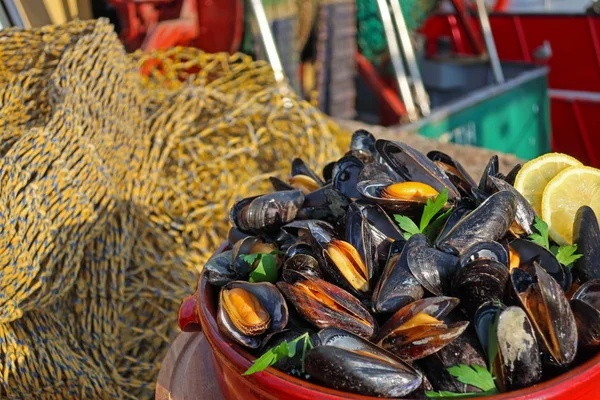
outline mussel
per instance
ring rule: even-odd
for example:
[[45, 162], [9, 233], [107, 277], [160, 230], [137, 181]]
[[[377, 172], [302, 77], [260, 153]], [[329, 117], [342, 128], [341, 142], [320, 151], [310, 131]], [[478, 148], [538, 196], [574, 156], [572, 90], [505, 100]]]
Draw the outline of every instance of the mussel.
[[300, 190], [289, 190], [287, 191], [280, 191], [260, 196], [247, 198], [239, 201], [235, 203], [231, 210], [230, 217], [231, 223], [240, 231], [260, 234], [264, 232], [271, 233], [276, 232], [284, 225], [294, 220], [304, 201], [304, 196]]
[[409, 146], [405, 144], [382, 139], [376, 140], [376, 149], [378, 153], [393, 170], [405, 181], [412, 181], [421, 182], [430, 186], [440, 193], [444, 188], [447, 189], [449, 199], [455, 199], [460, 198], [458, 191], [446, 175], [436, 164], [421, 153]]
[[600, 232], [598, 219], [593, 209], [587, 206], [583, 206], [577, 212], [574, 224], [573, 233], [573, 237], [574, 241], [577, 245], [578, 253], [583, 255], [580, 259], [576, 261], [574, 269], [582, 283], [592, 279], [600, 279]]
[[333, 187], [352, 199], [360, 198], [360, 194], [357, 190], [357, 183], [359, 179], [359, 176], [364, 166], [363, 162], [354, 156], [346, 156], [337, 161], [333, 170]]
[[478, 187], [474, 180], [459, 162], [443, 152], [437, 151], [431, 151], [426, 155], [430, 159], [439, 167], [443, 170], [453, 183], [461, 192], [462, 195], [470, 196], [473, 187]]
[[[259, 261], [257, 259], [251, 264], [245, 260], [244, 255], [249, 255], [259, 253], [266, 254], [270, 254], [279, 250], [277, 246], [273, 243], [267, 242], [263, 238], [254, 236], [249, 236], [240, 240], [234, 245], [232, 253], [234, 270], [238, 279], [247, 279], [249, 275], [256, 267]], [[282, 257], [276, 254], [275, 257], [278, 269], [282, 261]]]
[[330, 328], [322, 330], [318, 334], [321, 344], [308, 352], [305, 359], [305, 369], [316, 380], [323, 385], [336, 389], [364, 395], [391, 398], [402, 397], [416, 390], [422, 383], [422, 376], [412, 368], [399, 359], [369, 342], [344, 330]]
[[509, 265], [509, 255], [506, 248], [498, 242], [491, 241], [489, 242], [480, 242], [475, 244], [464, 251], [460, 258], [460, 264], [462, 268], [469, 263], [479, 259], [489, 259], [500, 263], [508, 267]]
[[334, 188], [331, 184], [327, 184], [319, 189], [306, 195], [302, 208], [298, 211], [297, 219], [310, 219], [321, 220], [327, 222], [334, 223], [344, 216], [347, 209], [351, 201], [345, 194]]
[[318, 328], [335, 327], [341, 328], [368, 339], [374, 335], [376, 328], [374, 319], [356, 298], [339, 287], [319, 278], [296, 272], [288, 274], [287, 280], [278, 282], [277, 286], [287, 299], [303, 317]]
[[237, 343], [250, 348], [259, 348], [265, 334], [283, 330], [288, 323], [288, 309], [284, 298], [274, 285], [270, 283], [251, 283], [243, 281], [231, 281], [220, 290], [217, 321], [220, 330]]
[[579, 345], [583, 347], [592, 347], [597, 348], [600, 344], [600, 280], [597, 279], [588, 281], [579, 288], [574, 294], [570, 302], [576, 321], [578, 332]]
[[470, 247], [477, 243], [487, 241], [496, 241], [502, 238], [506, 233], [514, 220], [516, 213], [516, 198], [514, 194], [508, 191], [501, 191], [494, 194], [484, 201], [481, 205], [461, 220], [444, 236], [438, 239], [438, 247], [446, 251], [457, 253], [461, 253]]
[[232, 251], [228, 250], [214, 255], [206, 263], [203, 270], [207, 281], [216, 286], [223, 286], [236, 279], [236, 274], [233, 265]]
[[509, 277], [509, 270], [505, 265], [491, 259], [477, 259], [462, 267], [454, 280], [453, 289], [453, 294], [460, 299], [462, 307], [468, 316], [472, 318], [480, 306], [486, 302], [503, 300]]
[[432, 297], [415, 301], [396, 312], [381, 328], [375, 340], [378, 346], [391, 352], [404, 361], [410, 361], [423, 358], [436, 352], [461, 335], [470, 322], [465, 321], [447, 325], [443, 320], [459, 303], [458, 298], [446, 297]]
[[320, 269], [318, 261], [310, 254], [296, 253], [285, 261], [283, 265], [283, 278], [285, 281], [290, 271], [299, 272], [303, 274], [308, 276], [312, 276], [318, 278], [323, 278], [322, 273]]
[[459, 260], [456, 256], [441, 251], [436, 248], [431, 246], [426, 236], [422, 234], [414, 234], [407, 242], [404, 249], [407, 253], [407, 261], [410, 272], [424, 288], [434, 295], [439, 296], [449, 293], [450, 285], [450, 280], [457, 271], [459, 264]]
[[516, 211], [515, 220], [511, 227], [511, 231], [517, 235], [524, 234], [531, 234], [533, 233], [532, 229], [535, 218], [537, 215], [530, 203], [510, 184], [506, 182], [506, 181], [496, 177], [488, 177], [496, 191], [509, 191], [515, 195], [516, 199]]
[[520, 268], [512, 269], [511, 274], [511, 280], [513, 289], [517, 296], [520, 304], [527, 313], [540, 340], [541, 345], [548, 357], [547, 361], [558, 366], [565, 366], [570, 364], [575, 358], [578, 340], [576, 322], [568, 301], [561, 287], [538, 263], [534, 262], [531, 274]]
[[[284, 341], [288, 343], [301, 336], [308, 333], [310, 342], [312, 346], [318, 346], [320, 342], [318, 335], [313, 330], [307, 329], [288, 329], [275, 333], [269, 335], [265, 338], [261, 347], [262, 353], [281, 345]], [[305, 370], [303, 373], [303, 361], [302, 357], [305, 344], [303, 339], [296, 342], [296, 348], [295, 355], [291, 357], [281, 357], [274, 365], [274, 367], [290, 375], [306, 379], [309, 377]]]
[[422, 298], [424, 294], [424, 289], [418, 281], [412, 274], [408, 265], [408, 250], [402, 250], [406, 247], [400, 242], [394, 242], [391, 246], [389, 256], [382, 274], [373, 292], [372, 298], [373, 310], [377, 313], [392, 313], [397, 311], [404, 306]]
[[352, 136], [350, 146], [350, 151], [346, 154], [354, 156], [360, 160], [365, 164], [371, 163], [375, 161], [376, 154], [375, 145], [376, 140], [374, 136], [369, 132], [361, 129], [354, 132]]

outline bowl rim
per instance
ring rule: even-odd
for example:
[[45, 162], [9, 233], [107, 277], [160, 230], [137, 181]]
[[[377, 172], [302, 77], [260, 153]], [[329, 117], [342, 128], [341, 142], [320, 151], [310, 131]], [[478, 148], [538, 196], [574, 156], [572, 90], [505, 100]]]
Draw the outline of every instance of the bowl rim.
[[[213, 307], [216, 314], [215, 296], [207, 292], [207, 287], [211, 287], [210, 291], [220, 289], [209, 284], [205, 278], [204, 272], [202, 272], [198, 282], [197, 299], [196, 303], [198, 316], [205, 334], [213, 350], [217, 350], [231, 363], [235, 365], [237, 370], [245, 371], [250, 367], [256, 358], [239, 345], [220, 332], [215, 317], [209, 308]], [[600, 352], [593, 357], [577, 367], [554, 378], [520, 390], [502, 393], [491, 396], [472, 398], [477, 399], [503, 400], [512, 399], [542, 399], [566, 393], [576, 385], [579, 386], [595, 378], [600, 380]], [[268, 368], [253, 375], [262, 381], [271, 380], [279, 380], [280, 385], [291, 385], [301, 389], [304, 393], [322, 397], [326, 394], [334, 398], [364, 400], [376, 400], [376, 397], [366, 396], [340, 391], [326, 387], [294, 377], [272, 367]], [[215, 254], [223, 251], [226, 246], [221, 246]]]

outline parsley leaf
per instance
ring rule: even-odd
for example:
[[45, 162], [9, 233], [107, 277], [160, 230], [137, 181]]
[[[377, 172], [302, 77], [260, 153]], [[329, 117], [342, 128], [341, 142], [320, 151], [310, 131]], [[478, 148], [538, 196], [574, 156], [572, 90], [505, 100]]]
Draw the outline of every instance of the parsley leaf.
[[559, 262], [567, 268], [572, 268], [572, 264], [584, 255], [580, 254], [574, 254], [577, 250], [577, 244], [572, 244], [574, 245], [562, 246], [561, 247], [553, 246], [551, 249], [552, 252], [556, 257]]
[[[467, 398], [478, 397], [487, 395], [487, 393], [476, 392], [470, 393], [457, 393], [446, 391], [441, 391], [435, 392], [429, 391], [425, 391], [425, 395], [429, 398]], [[495, 394], [495, 392], [489, 394]]]
[[244, 261], [250, 265], [252, 265], [256, 260], [258, 258], [261, 256], [261, 253], [254, 253], [252, 254], [243, 254], [239, 256], [244, 260]]
[[287, 357], [291, 358], [296, 355], [296, 348], [297, 344], [300, 340], [304, 340], [302, 359], [302, 369], [304, 373], [304, 358], [306, 354], [307, 347], [314, 348], [310, 340], [309, 334], [308, 332], [291, 341], [291, 342], [284, 341], [280, 343], [280, 345], [268, 350], [260, 357], [255, 360], [251, 367], [241, 375], [250, 375], [262, 371], [275, 364], [280, 360]]
[[549, 241], [548, 236], [548, 225], [543, 220], [536, 216], [534, 222], [534, 226], [538, 232], [530, 235], [529, 238], [531, 240], [535, 243], [546, 248], [546, 249], [550, 249]]
[[437, 217], [424, 229], [423, 233], [431, 239], [433, 240], [438, 233], [438, 232], [451, 214], [453, 211], [452, 207], [441, 214]]
[[438, 212], [442, 210], [446, 203], [448, 199], [448, 193], [445, 187], [440, 194], [436, 196], [435, 200], [428, 199], [425, 207], [422, 214], [419, 228], [420, 232], [423, 232], [433, 218]]
[[394, 218], [400, 227], [404, 231], [403, 234], [404, 237], [407, 241], [412, 235], [420, 233], [419, 227], [408, 217], [400, 215], [394, 215]]
[[407, 240], [415, 234], [424, 233], [428, 235], [436, 230], [445, 220], [450, 215], [450, 210], [448, 210], [436, 218], [430, 226], [431, 221], [443, 208], [447, 202], [448, 198], [447, 190], [445, 187], [434, 200], [428, 199], [422, 213], [420, 222], [418, 227], [409, 217], [395, 214], [394, 217], [400, 228], [404, 231], [402, 236]]
[[459, 364], [461, 365], [454, 366], [447, 369], [452, 376], [456, 377], [459, 382], [469, 385], [475, 386], [485, 392], [490, 391], [496, 388], [493, 377], [487, 369], [478, 365], [471, 365]]
[[277, 265], [276, 260], [274, 256], [270, 254], [261, 254], [259, 262], [255, 269], [250, 273], [249, 282], [268, 282], [275, 283], [277, 280]]

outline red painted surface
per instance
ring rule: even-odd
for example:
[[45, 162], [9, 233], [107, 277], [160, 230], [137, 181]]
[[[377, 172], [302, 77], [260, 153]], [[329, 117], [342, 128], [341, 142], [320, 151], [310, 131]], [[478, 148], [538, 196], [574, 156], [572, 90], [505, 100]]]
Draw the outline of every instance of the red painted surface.
[[242, 39], [243, 29], [243, 0], [109, 0], [118, 11], [123, 27], [121, 38], [129, 51], [139, 48], [149, 51], [155, 49], [161, 49], [179, 46], [193, 46], [208, 52], [234, 52], [238, 50]]
[[[241, 374], [248, 369], [254, 359], [249, 353], [220, 333], [216, 322], [217, 296], [216, 288], [206, 282], [203, 274], [198, 285], [196, 306], [197, 318], [212, 348], [216, 376], [226, 399], [265, 400], [278, 399], [301, 400], [323, 399], [327, 400], [340, 399], [373, 400], [376, 398], [355, 395], [325, 388], [290, 376], [273, 368], [246, 377]], [[484, 398], [491, 400], [525, 399], [545, 400], [549, 399], [564, 400], [590, 400], [597, 399], [600, 392], [600, 354], [584, 364], [556, 378], [529, 388], [509, 393]]]
[[[522, 61], [548, 65], [550, 69], [548, 86], [552, 89], [600, 93], [600, 17], [569, 14], [492, 14], [489, 19], [500, 59], [504, 61]], [[551, 98], [552, 150], [569, 154], [576, 157], [586, 164], [600, 168], [600, 101], [596, 101], [565, 98], [554, 94]], [[457, 54], [475, 54], [476, 51], [463, 25], [456, 23], [456, 18], [452, 15], [436, 15], [427, 19], [421, 30], [427, 39], [426, 50], [430, 56], [436, 53], [437, 39], [442, 36], [450, 37]], [[548, 42], [553, 52], [549, 59], [537, 60], [534, 56], [534, 51]], [[477, 32], [481, 34], [480, 28], [477, 24]], [[476, 23], [474, 16], [470, 18]]]

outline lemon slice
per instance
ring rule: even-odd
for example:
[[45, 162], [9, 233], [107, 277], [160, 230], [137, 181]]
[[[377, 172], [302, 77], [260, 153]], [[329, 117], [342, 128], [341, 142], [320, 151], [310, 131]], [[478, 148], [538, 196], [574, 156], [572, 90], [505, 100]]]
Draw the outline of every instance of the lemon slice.
[[542, 219], [546, 221], [549, 227], [549, 235], [557, 243], [563, 245], [572, 244], [573, 238], [573, 223], [578, 209], [584, 205], [590, 206], [596, 214], [600, 216], [600, 170], [591, 167], [578, 166], [565, 169], [559, 173], [547, 184], [542, 197]]
[[568, 155], [560, 153], [550, 153], [534, 159], [524, 164], [522, 168], [516, 177], [514, 185], [515, 189], [521, 193], [530, 203], [538, 215], [541, 216], [541, 211], [542, 195], [547, 184], [560, 172], [569, 167], [583, 165], [580, 161]]

